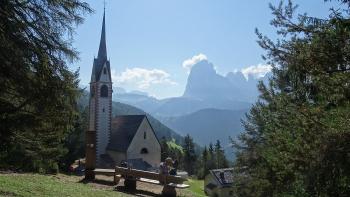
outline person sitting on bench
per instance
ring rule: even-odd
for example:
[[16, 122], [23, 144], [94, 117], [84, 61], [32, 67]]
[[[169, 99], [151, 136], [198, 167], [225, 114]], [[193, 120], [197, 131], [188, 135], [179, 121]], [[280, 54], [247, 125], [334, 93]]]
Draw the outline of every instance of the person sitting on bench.
[[178, 161], [179, 160], [175, 160], [172, 165], [174, 167], [169, 171], [169, 175], [173, 175], [173, 176], [177, 175]]
[[169, 157], [165, 159], [165, 161], [160, 163], [160, 168], [159, 173], [165, 175], [169, 175], [170, 167], [172, 166], [173, 162], [173, 160]]

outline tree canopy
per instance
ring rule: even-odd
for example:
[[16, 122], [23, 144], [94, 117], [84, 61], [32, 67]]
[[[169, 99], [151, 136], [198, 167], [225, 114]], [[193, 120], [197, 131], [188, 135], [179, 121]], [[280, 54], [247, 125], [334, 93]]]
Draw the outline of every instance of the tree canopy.
[[269, 5], [275, 18], [270, 23], [276, 28], [279, 38], [275, 42], [257, 31], [259, 45], [267, 51], [263, 58], [273, 67], [272, 71], [273, 75], [267, 84], [260, 83], [258, 87], [261, 93], [259, 101], [253, 106], [244, 122], [245, 132], [241, 134], [235, 145], [238, 151], [235, 164], [236, 174], [235, 188], [238, 196], [348, 196], [350, 192], [350, 123], [350, 32], [350, 1], [343, 0], [344, 10], [330, 9], [330, 17], [323, 19], [317, 18], [306, 15], [296, 15], [296, 6], [290, 1], [285, 4], [281, 2], [278, 6]]
[[83, 14], [92, 12], [87, 3], [76, 0], [31, 0], [27, 1], [13, 0], [3, 0], [0, 5], [0, 108], [0, 166], [5, 167], [13, 166], [20, 169], [37, 170], [48, 168], [56, 168], [58, 159], [65, 153], [63, 142], [68, 133], [73, 129], [73, 124], [76, 117], [76, 102], [79, 95], [78, 82], [78, 72], [72, 72], [67, 65], [74, 62], [78, 57], [78, 53], [72, 46], [73, 37], [75, 26], [83, 22]]

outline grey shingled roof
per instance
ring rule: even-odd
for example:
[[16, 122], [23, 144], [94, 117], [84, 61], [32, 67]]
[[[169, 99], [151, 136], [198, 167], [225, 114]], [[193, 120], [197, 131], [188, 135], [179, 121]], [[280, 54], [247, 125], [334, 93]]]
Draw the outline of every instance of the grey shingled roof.
[[123, 116], [118, 116], [112, 119], [112, 123], [110, 141], [107, 147], [107, 150], [112, 150], [120, 152], [126, 152], [139, 127], [143, 120], [147, 116], [143, 115], [127, 115]]
[[233, 182], [233, 168], [227, 168], [225, 169], [220, 169], [210, 170], [210, 173], [213, 174], [213, 175], [222, 186], [229, 185], [231, 185]]

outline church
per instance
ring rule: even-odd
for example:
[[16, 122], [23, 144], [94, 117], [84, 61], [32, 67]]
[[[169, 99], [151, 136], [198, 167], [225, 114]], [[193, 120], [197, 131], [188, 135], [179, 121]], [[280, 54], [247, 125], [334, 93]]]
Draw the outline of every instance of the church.
[[96, 167], [112, 168], [116, 165], [120, 165], [122, 162], [126, 162], [134, 168], [145, 170], [151, 170], [157, 168], [160, 162], [161, 156], [161, 146], [149, 121], [146, 115], [131, 115], [119, 116], [112, 118], [112, 84], [110, 62], [107, 58], [106, 36], [105, 29], [105, 13], [104, 11], [103, 18], [101, 35], [97, 58], [94, 58], [90, 84], [89, 111], [89, 121], [88, 130], [96, 132], [95, 146], [96, 154]]

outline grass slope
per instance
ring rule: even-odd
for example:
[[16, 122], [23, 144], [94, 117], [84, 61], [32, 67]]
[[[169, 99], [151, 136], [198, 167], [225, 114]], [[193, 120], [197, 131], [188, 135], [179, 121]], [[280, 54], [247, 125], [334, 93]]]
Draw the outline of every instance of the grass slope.
[[202, 180], [190, 179], [185, 183], [190, 185], [189, 190], [195, 195], [193, 196], [203, 197], [201, 196], [205, 197], [206, 196], [203, 189], [204, 183], [204, 181]]
[[115, 191], [101, 189], [99, 188], [93, 188], [92, 186], [81, 183], [78, 183], [67, 175], [51, 176], [35, 174], [0, 174], [0, 196], [29, 196], [27, 197], [36, 196], [78, 196], [105, 197], [112, 196], [116, 197], [123, 196], [127, 196], [126, 194], [122, 194]]
[[[51, 175], [29, 174], [19, 174], [15, 173], [5, 174], [0, 174], [0, 196], [21, 196], [25, 197], [40, 196], [75, 196], [108, 197], [112, 196], [115, 197], [134, 196], [116, 191], [110, 186], [101, 185], [93, 184], [95, 185], [80, 183], [79, 181], [83, 178], [81, 177], [64, 175], [65, 174]], [[188, 179], [190, 180], [186, 183], [190, 185], [190, 188], [179, 191], [178, 196], [181, 197], [204, 197], [205, 195], [203, 191], [203, 180]], [[157, 196], [161, 191], [161, 186], [158, 186], [158, 191], [153, 194], [152, 192], [147, 195], [141, 195], [144, 196]], [[152, 187], [154, 185], [145, 185], [148, 187]]]

